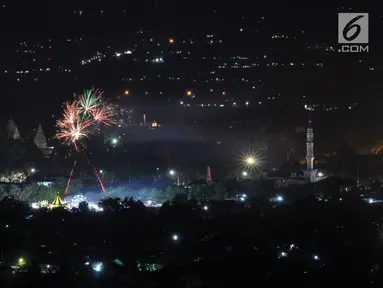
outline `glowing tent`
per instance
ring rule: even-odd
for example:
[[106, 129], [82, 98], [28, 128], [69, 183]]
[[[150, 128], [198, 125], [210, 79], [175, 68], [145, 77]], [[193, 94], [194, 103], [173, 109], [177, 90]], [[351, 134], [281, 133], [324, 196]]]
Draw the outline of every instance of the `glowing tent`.
[[62, 206], [63, 204], [63, 203], [59, 195], [60, 194], [57, 194], [55, 199], [52, 204], [52, 205], [57, 206]]

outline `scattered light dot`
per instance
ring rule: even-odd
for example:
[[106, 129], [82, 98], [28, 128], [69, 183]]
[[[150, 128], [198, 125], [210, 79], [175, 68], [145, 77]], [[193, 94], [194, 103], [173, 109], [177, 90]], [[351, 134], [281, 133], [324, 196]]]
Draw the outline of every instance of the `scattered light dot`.
[[103, 270], [103, 263], [99, 262], [94, 264], [93, 265], [92, 267], [94, 271], [99, 273], [100, 272]]

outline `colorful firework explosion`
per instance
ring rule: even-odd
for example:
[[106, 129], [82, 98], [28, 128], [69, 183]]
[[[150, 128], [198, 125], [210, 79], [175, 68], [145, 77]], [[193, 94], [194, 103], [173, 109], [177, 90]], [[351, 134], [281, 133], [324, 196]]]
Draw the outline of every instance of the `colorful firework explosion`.
[[93, 89], [85, 90], [83, 94], [79, 96], [77, 101], [79, 105], [80, 111], [86, 115], [82, 116], [89, 116], [86, 114], [91, 114], [93, 110], [97, 109], [98, 108], [102, 105], [102, 98], [103, 92], [97, 89], [91, 88]]
[[[109, 126], [116, 123], [113, 119], [114, 114], [112, 105], [109, 105], [104, 102], [102, 98], [103, 92], [94, 88], [85, 91], [81, 96], [75, 96], [74, 102], [66, 104], [63, 112], [63, 118], [56, 123], [59, 131], [56, 135], [57, 138], [69, 144], [74, 146], [76, 151], [79, 151], [79, 142], [85, 138], [92, 132], [92, 127], [102, 124]], [[107, 196], [105, 189], [97, 170], [88, 158], [88, 162], [101, 186], [103, 193]], [[72, 169], [70, 173], [65, 191], [67, 195], [73, 172], [76, 166], [76, 161], [75, 159]]]
[[60, 139], [70, 144], [74, 144], [76, 146], [78, 141], [88, 137], [91, 132], [91, 128], [97, 124], [103, 124], [107, 126], [110, 126], [116, 123], [113, 119], [114, 116], [112, 106], [105, 103], [102, 98], [103, 92], [97, 89], [91, 88], [93, 89], [87, 90], [81, 95], [76, 97], [72, 103], [67, 103], [64, 109], [63, 119], [59, 120], [57, 124], [59, 131], [56, 136]]

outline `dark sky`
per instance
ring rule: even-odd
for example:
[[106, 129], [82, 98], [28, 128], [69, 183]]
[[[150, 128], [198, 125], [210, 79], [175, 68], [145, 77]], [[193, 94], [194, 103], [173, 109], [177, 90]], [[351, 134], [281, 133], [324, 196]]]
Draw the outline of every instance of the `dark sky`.
[[[72, 66], [80, 60], [79, 55], [91, 55], [100, 47], [106, 47], [117, 38], [122, 46], [131, 42], [131, 34], [139, 28], [148, 28], [156, 32], [158, 36], [175, 35], [195, 35], [200, 31], [213, 30], [228, 34], [234, 31], [238, 31], [238, 27], [244, 27], [250, 36], [246, 43], [242, 43], [236, 47], [236, 41], [226, 47], [230, 50], [240, 48], [254, 53], [258, 47], [268, 48], [261, 35], [269, 36], [271, 32], [289, 32], [304, 31], [304, 36], [299, 41], [307, 43], [318, 43], [325, 42], [331, 46], [337, 43], [337, 12], [349, 12], [349, 8], [356, 12], [370, 12], [370, 40], [372, 52], [364, 59], [372, 64], [381, 63], [381, 31], [383, 31], [383, 6], [381, 1], [296, 1], [278, 0], [256, 1], [164, 1], [31, 1], [3, 0], [0, 4], [0, 71], [7, 67], [19, 69], [17, 56], [11, 56], [21, 40], [33, 43], [47, 43], [48, 39], [56, 40], [77, 37], [82, 37], [95, 44], [77, 48], [75, 52], [59, 47], [55, 52], [62, 65]], [[35, 84], [25, 83], [14, 85], [0, 75], [0, 80], [3, 84], [2, 110], [4, 117], [15, 114], [24, 120], [36, 114], [40, 118], [46, 118], [60, 109], [60, 103], [74, 92], [83, 90], [90, 83], [98, 85], [91, 77], [94, 71], [88, 70], [88, 74], [76, 82], [67, 79], [63, 76], [53, 76]], [[368, 88], [375, 89], [365, 94], [379, 95], [381, 89], [372, 86], [346, 65], [355, 60], [360, 55], [338, 55], [331, 67], [322, 77], [322, 84], [324, 91], [318, 88], [312, 94], [319, 98], [353, 98], [355, 94], [360, 95]], [[269, 79], [264, 79], [270, 90], [278, 92], [278, 86], [287, 85], [291, 80], [287, 77], [278, 77], [269, 74]], [[311, 81], [303, 80], [297, 85], [293, 82], [292, 86], [302, 86], [302, 92], [311, 85], [319, 85], [315, 81], [317, 76], [313, 76]], [[282, 48], [277, 50], [278, 56], [288, 59], [291, 52]], [[110, 66], [105, 75], [98, 78], [113, 76], [114, 67]], [[334, 89], [340, 82], [342, 88], [338, 96]], [[374, 76], [377, 84], [380, 76]], [[298, 50], [293, 48], [296, 55]]]

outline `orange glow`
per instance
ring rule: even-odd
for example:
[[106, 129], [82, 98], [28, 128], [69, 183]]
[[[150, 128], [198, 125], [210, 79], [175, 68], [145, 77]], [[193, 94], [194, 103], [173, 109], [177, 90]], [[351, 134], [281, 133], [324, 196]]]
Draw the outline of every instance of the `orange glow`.
[[152, 126], [154, 128], [158, 126], [158, 125], [156, 121], [153, 121]]
[[186, 93], [187, 96], [192, 96], [192, 94], [193, 94], [191, 90], [188, 90]]
[[169, 41], [170, 44], [174, 44], [174, 42], [175, 42], [173, 38], [170, 38]]
[[125, 92], [125, 95], [129, 95], [130, 91], [129, 93], [129, 90], [125, 90], [124, 94]]
[[240, 28], [240, 32], [243, 32], [245, 30], [242, 28]]

